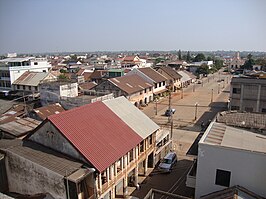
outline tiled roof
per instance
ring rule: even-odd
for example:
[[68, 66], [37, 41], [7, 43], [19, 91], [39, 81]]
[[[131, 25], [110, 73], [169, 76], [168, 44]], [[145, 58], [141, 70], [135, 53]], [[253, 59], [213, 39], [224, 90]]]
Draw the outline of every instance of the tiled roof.
[[72, 144], [99, 172], [103, 171], [133, 148], [142, 141], [142, 138], [138, 135], [102, 102], [95, 102], [87, 105], [69, 110], [59, 114], [48, 117], [48, 120], [52, 122], [58, 129]]
[[48, 76], [48, 73], [42, 72], [31, 72], [27, 71], [25, 72], [17, 79], [12, 83], [15, 85], [25, 85], [34, 86], [38, 86], [41, 81], [46, 77]]
[[170, 67], [168, 66], [161, 66], [159, 69], [163, 70], [164, 72], [168, 74], [168, 75], [174, 79], [180, 79], [183, 77], [181, 75], [176, 72], [178, 71], [176, 71]]
[[132, 75], [128, 76], [125, 76], [114, 78], [109, 79], [108, 81], [113, 82], [111, 83], [115, 85], [119, 88], [125, 92], [129, 94], [131, 94], [142, 91], [147, 88], [152, 87], [152, 85], [139, 76], [137, 75]]
[[65, 111], [63, 107], [58, 103], [54, 104], [53, 104], [46, 106], [34, 109], [33, 111], [43, 120], [44, 120], [49, 116], [55, 114], [57, 114], [61, 112]]
[[166, 78], [158, 72], [151, 68], [152, 67], [147, 67], [145, 68], [138, 68], [139, 72], [140, 71], [150, 78], [155, 82], [158, 83], [164, 81], [165, 81], [168, 79]]

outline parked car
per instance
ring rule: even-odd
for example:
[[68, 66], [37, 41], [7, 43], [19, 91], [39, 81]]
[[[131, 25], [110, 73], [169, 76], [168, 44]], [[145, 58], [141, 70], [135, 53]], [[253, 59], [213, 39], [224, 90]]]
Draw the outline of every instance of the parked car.
[[167, 109], [165, 113], [165, 116], [169, 116], [168, 117], [175, 113], [176, 110], [174, 109]]
[[177, 162], [177, 156], [175, 152], [169, 152], [161, 161], [161, 162], [158, 167], [159, 169], [160, 170], [166, 172], [171, 172], [171, 171], [173, 167]]

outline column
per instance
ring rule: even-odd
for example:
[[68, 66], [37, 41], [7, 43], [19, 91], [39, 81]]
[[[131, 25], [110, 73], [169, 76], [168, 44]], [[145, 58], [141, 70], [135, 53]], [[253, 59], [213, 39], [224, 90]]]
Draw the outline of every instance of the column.
[[138, 161], [138, 154], [139, 156], [138, 151], [138, 145], [135, 149], [136, 158]]
[[115, 190], [115, 186], [114, 185], [111, 189], [111, 198], [114, 199], [116, 196]]
[[98, 178], [98, 186], [100, 194], [102, 193], [102, 177], [101, 173], [99, 173]]
[[128, 194], [127, 188], [128, 184], [127, 179], [127, 175], [126, 175], [123, 180], [123, 191], [124, 199]]
[[241, 88], [240, 99], [240, 105], [239, 110], [242, 111], [243, 109], [243, 102], [244, 88], [244, 84], [241, 84]]
[[120, 164], [121, 164], [121, 169], [123, 173], [124, 167], [124, 157], [122, 156]]
[[148, 160], [148, 157], [146, 157], [146, 159], [144, 161], [144, 175], [147, 176]]
[[114, 165], [112, 165], [108, 168], [110, 168], [110, 180], [113, 181], [114, 179]]
[[260, 104], [261, 90], [261, 85], [258, 85], [258, 92], [257, 99], [256, 108], [255, 112], [260, 112], [259, 107], [260, 109]]
[[106, 170], [107, 175], [106, 173], [107, 183], [109, 183], [110, 179], [110, 172], [109, 168], [110, 170], [109, 166]]
[[134, 173], [134, 184], [138, 189], [139, 184], [138, 186], [138, 164], [135, 169], [133, 170], [135, 170]]

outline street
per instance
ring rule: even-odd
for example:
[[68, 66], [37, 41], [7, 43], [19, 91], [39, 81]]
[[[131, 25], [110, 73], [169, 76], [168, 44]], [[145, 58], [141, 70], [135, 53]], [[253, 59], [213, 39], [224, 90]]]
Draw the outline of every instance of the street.
[[[196, 83], [176, 93], [172, 94], [171, 99], [171, 108], [176, 110], [173, 116], [173, 150], [177, 153], [178, 161], [172, 172], [169, 174], [163, 174], [159, 172], [156, 172], [156, 167], [153, 171], [141, 185], [141, 189], [133, 191], [132, 196], [143, 198], [151, 188], [157, 189], [191, 198], [194, 196], [194, 189], [185, 186], [186, 176], [193, 162], [193, 158], [185, 155], [198, 135], [201, 131], [201, 123], [208, 124], [209, 121], [212, 120], [219, 111], [226, 110], [229, 97], [230, 81], [230, 75], [220, 72], [218, 72], [201, 80], [201, 84]], [[157, 102], [150, 103], [147, 107], [144, 107], [142, 111], [161, 127], [170, 129], [170, 121], [168, 117], [164, 116], [165, 111], [169, 108], [169, 97], [165, 97]], [[169, 198], [171, 197], [159, 196], [155, 196], [155, 198]]]

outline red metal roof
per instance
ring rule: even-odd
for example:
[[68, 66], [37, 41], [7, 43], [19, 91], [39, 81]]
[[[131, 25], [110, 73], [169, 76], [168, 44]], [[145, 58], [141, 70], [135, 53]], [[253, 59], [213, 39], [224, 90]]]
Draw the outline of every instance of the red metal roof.
[[102, 172], [117, 160], [118, 160], [129, 151], [142, 141], [142, 138], [136, 133], [102, 102], [97, 102], [90, 104], [63, 112], [59, 114], [50, 116], [48, 118], [72, 144], [99, 172]]

